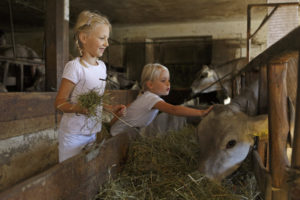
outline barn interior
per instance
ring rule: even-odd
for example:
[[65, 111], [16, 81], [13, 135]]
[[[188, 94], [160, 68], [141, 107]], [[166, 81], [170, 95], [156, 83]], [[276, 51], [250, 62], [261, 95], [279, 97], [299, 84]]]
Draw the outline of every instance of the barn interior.
[[[173, 75], [172, 82], [174, 88], [188, 88], [196, 73], [205, 64], [218, 65], [237, 58], [245, 57], [247, 26], [247, 5], [257, 3], [267, 3], [263, 0], [259, 1], [236, 1], [182, 1], [162, 2], [142, 1], [114, 2], [104, 1], [100, 3], [93, 1], [88, 1], [84, 3], [80, 1], [71, 1], [69, 5], [69, 20], [65, 26], [69, 28], [69, 34], [67, 39], [69, 44], [69, 55], [68, 59], [79, 55], [74, 44], [72, 28], [80, 11], [87, 9], [99, 11], [108, 17], [113, 25], [113, 29], [110, 39], [110, 47], [102, 59], [107, 63], [108, 69], [113, 68], [126, 73], [127, 78], [139, 81], [141, 70], [145, 63], [154, 62], [159, 62], [167, 66]], [[46, 40], [49, 40], [45, 31], [46, 14], [51, 8], [47, 6], [46, 1], [2, 1], [1, 6], [1, 28], [4, 32], [8, 44], [21, 44], [32, 48], [43, 61], [46, 56]], [[264, 30], [252, 41], [253, 57], [266, 47], [265, 35]], [[254, 7], [252, 11], [251, 20], [255, 27], [264, 17], [267, 11], [266, 7]], [[11, 91], [21, 89], [11, 87]], [[189, 76], [179, 76], [183, 73]], [[51, 16], [51, 20], [56, 20], [52, 18], [57, 16]], [[29, 83], [24, 86], [29, 87]], [[13, 29], [13, 37], [11, 34]]]
[[[248, 60], [250, 66], [264, 65], [288, 45], [279, 44], [276, 50], [270, 50], [266, 55], [259, 57], [265, 51], [299, 26], [298, 6], [299, 0], [284, 1], [280, 0], [135, 0], [88, 0], [84, 1], [74, 0], [5, 0], [0, 2], [0, 79], [0, 83], [7, 91], [0, 94], [1, 115], [0, 120], [0, 163], [0, 199], [15, 199], [22, 195], [28, 199], [38, 199], [40, 196], [32, 193], [47, 194], [46, 190], [38, 185], [53, 182], [49, 190], [56, 190], [52, 195], [52, 199], [90, 199], [96, 189], [74, 186], [69, 192], [53, 187], [55, 180], [59, 186], [64, 182], [56, 180], [60, 175], [72, 186], [84, 180], [86, 184], [100, 184], [106, 180], [80, 179], [76, 180], [76, 176], [67, 172], [71, 166], [78, 166], [75, 170], [88, 171], [85, 164], [90, 161], [90, 176], [101, 179], [99, 162], [109, 164], [122, 161], [129, 140], [124, 136], [113, 138], [104, 152], [115, 155], [108, 161], [92, 151], [58, 165], [57, 148], [57, 129], [61, 115], [55, 111], [53, 104], [60, 82], [65, 63], [79, 55], [73, 37], [73, 30], [78, 14], [83, 10], [96, 10], [108, 17], [112, 25], [109, 46], [101, 58], [106, 64], [108, 71], [122, 74], [131, 84], [112, 91], [116, 102], [127, 104], [135, 99], [137, 92], [129, 89], [135, 81], [140, 81], [140, 76], [143, 66], [148, 63], [157, 62], [167, 66], [170, 71], [172, 90], [165, 100], [173, 104], [181, 104], [191, 95], [191, 85], [203, 65], [219, 67], [233, 60], [244, 58]], [[263, 182], [261, 187], [266, 199], [271, 199], [270, 182]], [[17, 54], [15, 48], [19, 45], [34, 52], [29, 55]], [[31, 67], [37, 63], [43, 69], [34, 75]], [[80, 197], [72, 193], [79, 188], [88, 193]], [[6, 54], [8, 48], [15, 53]], [[293, 57], [299, 56], [293, 50]], [[210, 96], [204, 96], [211, 102]], [[54, 179], [48, 180], [49, 175]], [[287, 43], [294, 48], [291, 42]]]

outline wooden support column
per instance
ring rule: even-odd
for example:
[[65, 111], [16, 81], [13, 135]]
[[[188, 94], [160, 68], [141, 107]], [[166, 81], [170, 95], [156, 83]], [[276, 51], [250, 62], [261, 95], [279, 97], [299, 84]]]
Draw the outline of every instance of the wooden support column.
[[267, 66], [265, 65], [263, 66], [261, 66], [259, 70], [260, 75], [259, 76], [259, 95], [258, 112], [260, 114], [264, 114], [268, 113], [268, 101], [267, 92], [266, 92], [268, 88], [267, 87]]
[[[300, 57], [299, 55], [298, 66], [298, 85], [297, 89], [296, 108], [296, 113], [295, 128], [293, 144], [292, 159], [291, 167], [295, 170], [298, 170], [298, 176], [300, 172], [300, 105], [300, 95], [299, 97], [300, 91], [300, 83], [299, 79], [300, 75], [300, 69], [299, 71], [300, 64], [299, 59], [300, 61]], [[297, 184], [295, 180], [291, 185], [289, 193], [290, 199], [291, 200], [298, 200], [300, 196], [300, 186], [299, 181]]]
[[289, 129], [287, 111], [287, 104], [286, 81], [286, 75], [287, 67], [286, 63], [269, 63], [267, 75], [268, 79], [268, 97], [269, 107], [268, 111], [269, 115], [269, 131], [270, 165], [270, 171], [272, 179], [272, 200], [287, 200], [286, 176], [285, 169], [288, 164], [288, 160], [286, 154], [286, 142]]
[[[267, 66], [265, 65], [260, 67], [259, 86], [258, 114], [264, 114], [268, 113], [268, 100], [267, 93], [266, 91], [268, 90], [267, 85]], [[268, 165], [268, 141], [267, 139], [258, 138], [258, 152], [259, 154], [264, 167], [265, 167], [268, 169], [269, 166]]]
[[45, 47], [46, 53], [46, 91], [56, 91], [59, 87], [64, 66], [68, 60], [69, 54], [69, 0], [46, 0], [46, 14], [45, 37], [46, 49]]

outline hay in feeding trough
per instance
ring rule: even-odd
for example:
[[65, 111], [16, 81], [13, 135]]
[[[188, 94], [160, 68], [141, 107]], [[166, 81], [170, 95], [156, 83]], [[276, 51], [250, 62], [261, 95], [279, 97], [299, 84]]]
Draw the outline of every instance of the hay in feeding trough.
[[129, 149], [127, 161], [121, 173], [115, 178], [110, 177], [108, 182], [101, 186], [99, 194], [95, 198], [98, 200], [124, 199], [129, 200], [159, 200], [202, 200], [253, 199], [259, 199], [259, 193], [256, 189], [256, 184], [254, 176], [247, 171], [240, 174], [236, 173], [232, 177], [225, 180], [220, 184], [210, 181], [197, 171], [198, 165], [197, 153], [199, 144], [196, 141], [195, 127], [188, 127], [181, 131], [172, 132], [160, 137], [141, 137], [131, 143]]

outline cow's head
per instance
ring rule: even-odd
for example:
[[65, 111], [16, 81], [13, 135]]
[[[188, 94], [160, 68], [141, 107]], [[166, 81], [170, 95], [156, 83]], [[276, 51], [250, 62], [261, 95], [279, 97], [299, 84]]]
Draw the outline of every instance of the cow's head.
[[219, 105], [215, 105], [214, 109], [201, 121], [197, 128], [198, 137], [200, 152], [199, 158], [200, 162], [199, 170], [208, 177], [219, 182], [221, 180], [236, 170], [247, 156], [250, 148], [253, 143], [253, 135], [258, 132], [267, 131], [268, 126], [267, 122], [268, 122], [266, 114], [256, 117], [251, 117], [241, 112], [232, 110], [229, 106]]
[[212, 85], [210, 88], [209, 86], [213, 83], [217, 81], [218, 79], [216, 72], [213, 69], [206, 65], [204, 65], [201, 70], [197, 73], [196, 78], [193, 82], [191, 87], [193, 94], [202, 93], [207, 93], [218, 90], [221, 90], [221, 86], [218, 84]]

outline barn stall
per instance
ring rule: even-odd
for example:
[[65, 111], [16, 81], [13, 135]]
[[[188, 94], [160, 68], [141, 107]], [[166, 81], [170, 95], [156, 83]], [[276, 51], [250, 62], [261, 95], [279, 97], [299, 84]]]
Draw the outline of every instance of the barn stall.
[[[35, 160], [42, 161], [46, 154], [48, 159], [36, 169], [30, 167], [26, 175], [21, 174], [18, 178], [14, 178], [14, 182], [4, 182], [11, 184], [8, 186], [3, 185], [3, 188], [7, 187], [1, 195], [5, 199], [30, 199], [39, 198], [38, 194], [54, 199], [64, 198], [69, 199], [88, 199], [93, 197], [98, 185], [104, 182], [107, 175], [107, 168], [113, 164], [123, 162], [128, 146], [128, 136], [122, 136], [111, 139], [105, 146], [97, 146], [93, 149], [90, 149], [71, 160], [67, 162], [50, 167], [56, 162], [56, 157], [47, 156], [55, 154], [55, 137], [55, 123], [54, 110], [51, 109], [55, 93], [32, 94], [23, 93], [9, 94], [3, 94], [4, 103], [0, 106], [4, 113], [8, 113], [4, 119], [2, 124], [7, 135], [3, 137], [3, 143], [6, 138], [28, 135], [37, 135], [36, 138], [27, 137], [32, 141], [39, 141], [36, 148], [38, 152], [44, 152], [43, 147], [46, 153], [41, 155], [32, 154], [23, 156], [26, 159], [16, 161], [16, 167], [20, 169], [20, 163], [24, 164], [29, 161], [28, 157], [37, 156], [42, 158]], [[290, 44], [287, 48], [283, 44], [281, 50], [277, 45], [278, 51], [268, 49], [259, 57], [249, 64], [249, 66], [257, 66], [266, 64], [275, 56], [281, 56], [282, 52], [289, 49], [294, 50], [298, 48], [295, 38], [297, 32], [288, 37], [296, 43], [286, 41], [279, 43]], [[46, 76], [51, 81], [47, 83], [48, 89], [59, 86], [59, 78], [52, 78], [61, 70], [54, 67], [46, 68], [48, 72]], [[170, 55], [163, 54], [163, 59], [159, 62], [164, 62], [171, 66], [190, 64], [180, 59], [176, 60]], [[132, 101], [137, 93], [116, 92], [116, 97], [122, 99], [119, 103], [126, 103]], [[145, 49], [156, 44], [152, 41], [147, 43], [125, 42], [121, 44], [127, 48], [136, 48], [135, 45], [140, 46]], [[268, 198], [269, 198], [271, 185], [268, 169], [261, 168], [266, 172], [263, 177], [266, 177], [267, 182], [261, 181]], [[132, 65], [126, 64], [128, 70], [132, 70], [144, 62], [144, 57], [143, 62], [134, 60]], [[161, 49], [166, 49], [175, 48], [169, 42], [163, 41]], [[60, 37], [54, 38], [50, 36], [49, 41], [56, 41], [55, 45], [61, 45], [65, 40], [61, 41]], [[5, 106], [13, 102], [18, 111], [12, 111]], [[107, 154], [117, 154], [116, 158], [110, 158], [106, 161], [102, 156]], [[61, 66], [64, 61], [58, 56], [56, 62], [57, 66]], [[55, 55], [63, 54], [60, 50], [66, 48], [58, 48], [59, 52], [55, 51]], [[20, 147], [20, 149], [28, 149], [33, 150], [31, 145], [26, 147]], [[145, 51], [141, 51], [139, 47], [138, 50], [129, 52], [142, 52], [145, 58]], [[45, 64], [51, 66], [55, 66], [52, 60]], [[64, 24], [58, 24], [57, 29], [64, 28]], [[37, 101], [34, 108], [28, 105], [32, 105], [32, 101]], [[60, 177], [65, 177], [64, 181], [60, 182], [56, 179], [63, 179]], [[179, 61], [179, 63], [171, 63], [172, 60]], [[46, 139], [45, 144], [39, 139]], [[130, 58], [123, 61], [130, 62]], [[137, 78], [137, 74], [130, 75]], [[277, 184], [273, 188], [280, 188]], [[282, 60], [286, 61], [287, 56]], [[35, 110], [37, 106], [38, 114]], [[74, 164], [79, 168], [74, 168]], [[29, 103], [23, 103], [28, 100]], [[37, 173], [38, 175], [31, 177]], [[65, 183], [69, 180], [69, 184]], [[78, 195], [78, 190], [81, 191]], [[10, 161], [7, 163], [14, 163]], [[20, 138], [21, 141], [25, 140]], [[106, 163], [105, 165], [99, 164]], [[274, 174], [273, 179], [276, 177]], [[45, 107], [50, 109], [44, 109]], [[280, 166], [275, 164], [274, 166]], [[54, 188], [60, 188], [59, 190]]]

